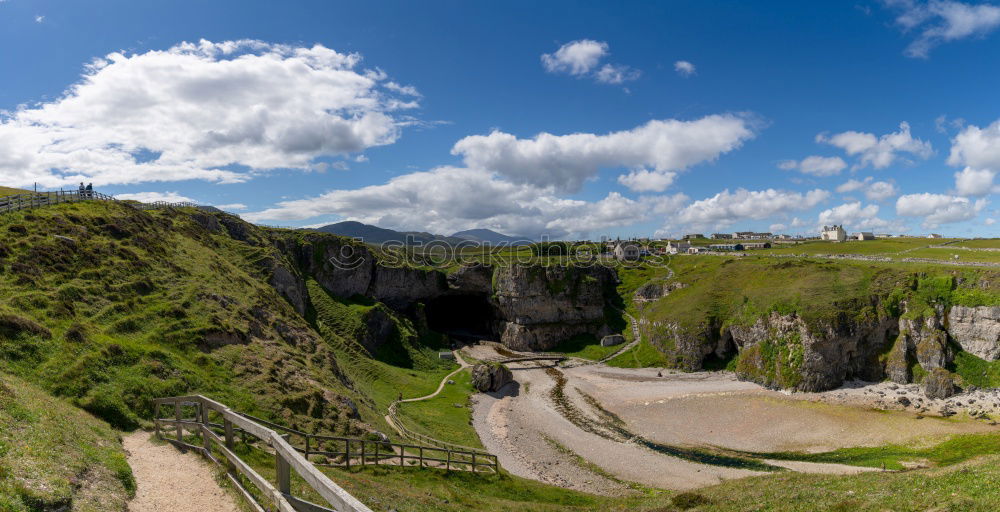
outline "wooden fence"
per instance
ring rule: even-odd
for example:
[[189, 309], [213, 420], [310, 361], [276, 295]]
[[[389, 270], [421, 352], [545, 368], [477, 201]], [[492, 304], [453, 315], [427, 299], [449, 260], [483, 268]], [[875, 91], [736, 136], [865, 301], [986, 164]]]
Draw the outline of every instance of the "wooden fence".
[[[304, 512], [371, 512], [370, 509], [332, 481], [289, 444], [285, 437], [259, 423], [234, 412], [224, 405], [199, 395], [154, 399], [156, 435], [162, 439], [164, 427], [173, 427], [173, 443], [200, 452], [218, 465], [224, 465], [215, 455], [220, 453], [228, 470], [228, 477], [255, 511]], [[234, 453], [236, 429], [266, 443], [274, 453], [277, 484], [272, 484]], [[305, 482], [333, 508], [315, 504], [293, 496], [291, 489], [291, 473], [293, 469]], [[183, 438], [185, 430], [201, 439], [201, 446], [190, 444]], [[172, 408], [173, 419], [159, 418], [162, 407]], [[189, 419], [186, 414], [189, 410], [192, 414]], [[212, 421], [213, 412], [217, 421]]]
[[[236, 412], [208, 398], [199, 395], [154, 399], [156, 435], [162, 439], [169, 432], [169, 441], [180, 446], [198, 451], [217, 464], [223, 465], [216, 453], [226, 459], [228, 478], [257, 512], [271, 509], [282, 511], [315, 512], [335, 510], [341, 512], [366, 511], [370, 510], [321, 473], [315, 466], [338, 466], [389, 465], [421, 468], [425, 467], [493, 474], [500, 472], [497, 457], [488, 453], [471, 450], [461, 450], [311, 434], [279, 425], [253, 416]], [[233, 452], [237, 434], [245, 440], [249, 436], [266, 444], [274, 453], [277, 471], [277, 485], [273, 484], [262, 477]], [[291, 495], [290, 482], [290, 469], [294, 469], [315, 491], [332, 505], [334, 509], [311, 503]], [[185, 430], [200, 441], [200, 445], [191, 444], [184, 439]], [[173, 417], [161, 417], [161, 412], [165, 407]]]
[[[118, 201], [112, 196], [94, 191], [84, 191], [73, 190], [69, 191], [58, 191], [18, 194], [0, 197], [0, 213], [24, 210], [29, 209], [63, 203], [72, 203], [86, 201]], [[149, 203], [143, 203], [135, 201], [124, 202], [137, 209], [146, 210], [161, 209], [174, 207], [197, 206], [192, 203], [172, 203], [160, 201]]]

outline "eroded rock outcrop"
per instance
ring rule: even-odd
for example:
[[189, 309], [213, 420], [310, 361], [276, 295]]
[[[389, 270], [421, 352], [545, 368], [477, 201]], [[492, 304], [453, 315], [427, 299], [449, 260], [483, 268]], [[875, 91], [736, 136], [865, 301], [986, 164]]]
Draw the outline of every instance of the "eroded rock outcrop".
[[609, 333], [605, 323], [606, 290], [616, 281], [616, 275], [612, 269], [601, 266], [591, 267], [514, 265], [495, 269], [493, 297], [498, 314], [500, 342], [516, 350], [548, 350], [561, 341], [580, 334], [589, 334], [600, 337]]
[[494, 392], [499, 390], [504, 386], [513, 381], [513, 374], [506, 366], [496, 363], [485, 363], [475, 365], [472, 370], [472, 381], [475, 388], [481, 392]]
[[924, 378], [922, 383], [924, 392], [927, 397], [934, 399], [947, 399], [955, 394], [956, 387], [953, 375], [943, 368], [935, 368], [928, 373]]
[[964, 350], [985, 360], [994, 361], [1000, 359], [1000, 307], [975, 307], [953, 306], [948, 313], [948, 333]]

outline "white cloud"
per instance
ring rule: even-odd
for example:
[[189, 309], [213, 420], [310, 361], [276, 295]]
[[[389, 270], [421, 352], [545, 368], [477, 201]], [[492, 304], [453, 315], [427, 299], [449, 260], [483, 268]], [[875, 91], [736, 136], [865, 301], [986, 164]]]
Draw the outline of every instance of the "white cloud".
[[779, 168], [786, 170], [797, 170], [803, 173], [822, 177], [836, 175], [848, 166], [845, 161], [839, 157], [809, 156], [800, 161], [786, 160], [779, 163]]
[[587, 179], [595, 176], [600, 168], [626, 167], [631, 168], [648, 167], [657, 172], [679, 171], [700, 163], [714, 160], [724, 153], [734, 150], [755, 135], [750, 121], [743, 117], [731, 115], [712, 115], [694, 121], [654, 120], [633, 129], [602, 135], [579, 133], [560, 136], [542, 132], [531, 139], [519, 139], [513, 135], [497, 131], [485, 136], [480, 135], [464, 137], [453, 146], [452, 154], [461, 155], [468, 167], [494, 171], [518, 183], [557, 187], [561, 191], [577, 191]]
[[962, 165], [980, 169], [1000, 170], [1000, 119], [985, 128], [980, 128], [976, 126], [968, 126], [956, 135], [952, 142], [952, 147], [948, 160], [948, 164], [957, 166]]
[[811, 209], [827, 199], [830, 193], [819, 188], [803, 194], [794, 192], [771, 189], [759, 191], [751, 191], [744, 189], [739, 189], [732, 193], [727, 189], [710, 198], [697, 201], [682, 209], [677, 217], [680, 222], [694, 228], [723, 227], [741, 220], [759, 220], [785, 213]]
[[609, 53], [608, 43], [586, 39], [582, 39], [562, 45], [557, 51], [551, 54], [543, 54], [541, 58], [542, 64], [549, 73], [568, 73], [574, 75], [584, 75], [596, 67], [601, 59]]
[[0, 120], [0, 173], [11, 186], [38, 183], [52, 188], [85, 180], [100, 185], [197, 179], [218, 182], [246, 181], [254, 171], [281, 168], [308, 169], [316, 157], [357, 153], [369, 147], [390, 144], [398, 138], [402, 121], [394, 118], [394, 111], [416, 105], [392, 97], [382, 85], [386, 78], [383, 72], [358, 70], [359, 55], [342, 54], [322, 46], [297, 47], [250, 41], [202, 42], [182, 43], [166, 50], [132, 54], [112, 53], [87, 65], [81, 80], [55, 101], [20, 108]]
[[36, 15], [34, 19], [35, 22], [37, 23], [41, 23], [44, 21], [45, 17], [44, 15]]
[[822, 211], [818, 217], [818, 226], [832, 225], [836, 224], [844, 225], [846, 230], [872, 230], [877, 229], [882, 230], [903, 231], [903, 223], [887, 221], [878, 217], [879, 205], [871, 205], [865, 206], [859, 201], [844, 204]]
[[233, 203], [229, 204], [214, 205], [219, 209], [227, 211], [239, 211], [246, 210], [248, 206], [242, 203]]
[[140, 192], [136, 193], [119, 194], [114, 197], [119, 200], [131, 200], [146, 203], [159, 202], [182, 203], [199, 203], [198, 201], [182, 195], [177, 192]]
[[430, 171], [413, 173], [396, 177], [384, 184], [349, 190], [334, 190], [313, 198], [283, 202], [271, 209], [242, 215], [250, 221], [283, 221], [308, 219], [325, 215], [333, 215], [390, 228], [445, 233], [486, 226], [508, 233], [536, 237], [545, 234], [555, 238], [571, 235], [583, 235], [614, 227], [620, 227], [671, 214], [688, 200], [683, 194], [668, 196], [642, 196], [637, 199], [630, 199], [613, 192], [596, 202], [566, 199], [556, 196], [552, 187], [543, 188], [507, 181], [486, 170], [451, 167], [441, 167]]
[[785, 224], [781, 223], [774, 223], [776, 224], [771, 224], [769, 227], [769, 231], [772, 233], [780, 233], [786, 230], [789, 227]]
[[851, 179], [836, 188], [837, 193], [848, 193], [863, 190], [867, 199], [874, 201], [882, 201], [899, 194], [899, 190], [894, 183], [890, 181], [885, 181], [873, 182], [873, 177], [868, 177], [862, 180]]
[[894, 183], [886, 181], [873, 182], [864, 193], [869, 200], [876, 201], [882, 201], [899, 194], [899, 190]]
[[640, 192], [661, 192], [665, 190], [672, 184], [675, 179], [677, 174], [674, 172], [642, 169], [635, 170], [626, 175], [619, 175], [618, 182], [633, 191]]
[[594, 75], [598, 82], [610, 84], [620, 84], [629, 81], [637, 80], [641, 75], [641, 71], [622, 65], [606, 64]]
[[919, 30], [917, 38], [908, 45], [904, 53], [910, 57], [927, 58], [930, 50], [943, 43], [971, 37], [984, 37], [1000, 25], [1000, 7], [986, 3], [975, 4], [953, 1], [933, 0], [929, 2], [922, 2], [914, 0], [884, 0], [887, 5], [898, 8], [900, 13], [895, 21], [906, 31]]
[[990, 226], [996, 223], [996, 220], [993, 218], [987, 218], [983, 221], [985, 225]]
[[637, 79], [642, 75], [640, 71], [625, 65], [608, 63], [598, 68], [601, 60], [609, 54], [609, 45], [605, 42], [586, 39], [582, 39], [562, 45], [555, 53], [541, 55], [541, 61], [544, 68], [550, 73], [563, 73], [578, 77], [590, 76], [600, 83], [613, 84], [619, 84]]
[[924, 217], [924, 228], [934, 228], [941, 224], [958, 222], [974, 218], [985, 208], [988, 203], [984, 198], [974, 202], [967, 198], [940, 194], [922, 193], [901, 196], [897, 199], [896, 208], [897, 215], [911, 217]]
[[967, 167], [961, 171], [954, 174], [956, 182], [956, 191], [959, 195], [968, 196], [982, 196], [994, 193], [1000, 193], [1000, 186], [994, 186], [994, 178], [998, 172], [988, 169], [975, 169]]
[[696, 69], [695, 65], [688, 61], [683, 60], [679, 60], [674, 63], [674, 68], [676, 72], [682, 76], [687, 77], [691, 76], [696, 74]]
[[900, 157], [899, 153], [907, 153], [926, 160], [933, 154], [933, 150], [929, 142], [913, 138], [910, 132], [910, 125], [904, 121], [900, 125], [900, 131], [887, 134], [880, 137], [870, 133], [851, 131], [844, 132], [830, 136], [826, 134], [819, 134], [816, 138], [817, 142], [829, 144], [842, 149], [850, 156], [860, 156], [860, 162], [854, 168], [862, 168], [871, 164], [875, 169], [882, 169], [887, 167]]

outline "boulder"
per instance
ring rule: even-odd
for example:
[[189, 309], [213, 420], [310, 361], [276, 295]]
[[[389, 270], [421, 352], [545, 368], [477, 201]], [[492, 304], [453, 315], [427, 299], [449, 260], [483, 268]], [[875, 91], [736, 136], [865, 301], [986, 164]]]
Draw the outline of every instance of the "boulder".
[[492, 392], [497, 391], [507, 384], [513, 381], [513, 373], [505, 366], [498, 363], [482, 363], [474, 366], [472, 370], [472, 379], [474, 387], [481, 392]]
[[988, 361], [1000, 360], [1000, 306], [967, 307], [961, 306], [953, 306], [948, 314], [948, 334], [966, 351]]
[[624, 343], [625, 339], [623, 335], [619, 334], [613, 334], [605, 336], [601, 339], [601, 346], [607, 347], [619, 345]]
[[924, 392], [927, 397], [935, 399], [946, 399], [954, 395], [956, 391], [955, 381], [953, 375], [943, 368], [935, 368], [928, 373], [924, 378], [923, 383]]

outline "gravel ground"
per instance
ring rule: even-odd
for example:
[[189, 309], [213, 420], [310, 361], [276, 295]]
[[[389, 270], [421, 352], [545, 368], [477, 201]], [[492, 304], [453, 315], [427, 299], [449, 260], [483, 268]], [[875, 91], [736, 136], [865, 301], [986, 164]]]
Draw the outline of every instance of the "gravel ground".
[[[728, 372], [685, 373], [656, 369], [619, 369], [597, 364], [560, 369], [567, 380], [564, 390], [567, 400], [586, 418], [582, 424], [600, 422], [600, 414], [583, 399], [585, 393], [621, 419], [628, 431], [650, 440], [673, 446], [714, 446], [751, 451], [822, 451], [851, 446], [876, 445], [956, 433], [994, 431], [999, 428], [988, 419], [972, 419], [997, 401], [996, 391], [980, 391], [942, 401], [927, 401], [916, 386], [850, 383], [842, 389], [821, 393], [789, 393], [773, 391], [737, 379]], [[539, 363], [511, 363], [516, 382], [499, 394], [474, 396], [474, 425], [488, 450], [498, 455], [501, 465], [513, 474], [577, 490], [614, 495], [628, 492], [625, 481], [666, 489], [685, 490], [761, 473], [753, 471], [696, 463], [659, 453], [605, 432], [601, 435], [580, 427], [581, 421], [570, 421], [549, 396], [556, 382]], [[833, 464], [766, 461], [795, 471], [832, 474], [855, 473], [871, 469]], [[466, 347], [467, 354], [480, 359], [497, 357], [489, 346]], [[599, 469], [580, 464], [577, 455]], [[956, 418], [938, 418], [941, 412]]]
[[193, 453], [183, 453], [170, 444], [154, 444], [148, 432], [138, 431], [124, 437], [124, 446], [137, 483], [136, 497], [129, 503], [128, 511], [133, 512], [202, 512], [206, 511], [229, 512], [239, 512], [232, 495], [224, 490], [216, 483], [214, 470], [207, 461]]

